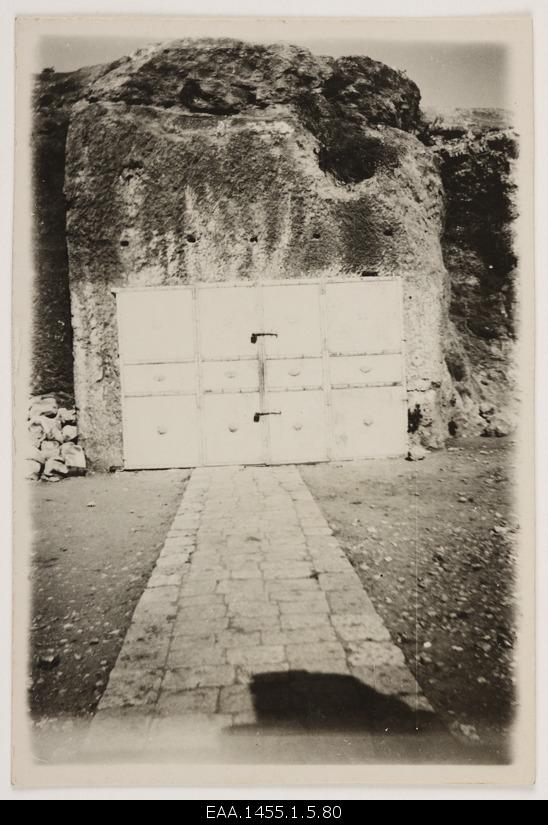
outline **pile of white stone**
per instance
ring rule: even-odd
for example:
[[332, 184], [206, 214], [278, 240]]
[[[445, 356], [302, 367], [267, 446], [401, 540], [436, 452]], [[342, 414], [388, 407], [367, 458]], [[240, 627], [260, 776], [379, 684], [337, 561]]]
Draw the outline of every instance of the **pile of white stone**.
[[78, 438], [77, 415], [75, 409], [68, 406], [60, 406], [54, 395], [44, 395], [31, 398], [28, 419], [29, 442], [26, 458], [27, 470], [26, 475], [27, 479], [55, 482], [65, 477], [84, 474], [86, 470], [86, 461], [84, 450], [76, 443]]

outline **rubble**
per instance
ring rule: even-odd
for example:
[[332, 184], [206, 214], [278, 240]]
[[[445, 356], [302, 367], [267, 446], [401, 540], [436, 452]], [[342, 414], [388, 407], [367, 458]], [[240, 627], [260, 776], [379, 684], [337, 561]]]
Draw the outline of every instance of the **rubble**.
[[54, 395], [48, 395], [32, 397], [29, 405], [28, 424], [29, 437], [25, 455], [25, 479], [55, 482], [68, 476], [83, 475], [86, 471], [86, 458], [83, 448], [77, 443], [78, 439], [77, 413], [74, 408], [59, 405]]
[[415, 444], [410, 447], [407, 457], [407, 460], [412, 461], [419, 461], [425, 459], [428, 453], [426, 449], [420, 445]]

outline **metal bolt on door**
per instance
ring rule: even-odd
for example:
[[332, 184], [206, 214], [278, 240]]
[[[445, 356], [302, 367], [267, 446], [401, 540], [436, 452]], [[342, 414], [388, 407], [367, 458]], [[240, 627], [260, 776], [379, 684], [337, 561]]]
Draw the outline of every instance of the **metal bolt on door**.
[[205, 284], [188, 287], [119, 290], [117, 295], [124, 427], [124, 460], [127, 468], [237, 464], [297, 463], [404, 453], [406, 440], [400, 283], [393, 278], [372, 281], [322, 282], [281, 282], [247, 285]]

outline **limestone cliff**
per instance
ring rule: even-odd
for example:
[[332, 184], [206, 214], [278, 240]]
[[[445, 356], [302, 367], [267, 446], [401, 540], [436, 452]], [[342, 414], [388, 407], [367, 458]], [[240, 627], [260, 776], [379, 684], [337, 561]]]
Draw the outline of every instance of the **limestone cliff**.
[[[500, 372], [506, 370], [508, 325], [501, 340], [501, 306], [511, 311], [512, 291], [496, 297], [498, 281], [482, 278], [477, 290], [471, 289], [472, 265], [487, 250], [472, 239], [475, 211], [484, 211], [483, 184], [476, 180], [484, 141], [495, 147], [483, 128], [456, 144], [451, 129], [422, 117], [418, 87], [403, 74], [366, 57], [325, 58], [290, 45], [260, 46], [233, 40], [183, 40], [144, 49], [112, 64], [61, 76], [46, 70], [39, 78], [36, 97], [35, 186], [37, 196], [38, 256], [37, 311], [56, 313], [63, 321], [55, 349], [41, 332], [36, 337], [35, 392], [71, 384], [68, 312], [68, 271], [70, 267], [77, 393], [84, 417], [95, 418], [111, 464], [120, 464], [118, 375], [112, 286], [234, 279], [380, 275], [401, 275], [404, 285], [410, 437], [432, 447], [442, 445], [449, 432], [465, 432], [472, 419], [478, 424], [482, 392], [473, 390], [485, 366], [485, 347], [501, 346]], [[478, 333], [481, 319], [488, 324], [492, 311], [495, 329], [491, 339]], [[459, 298], [466, 280], [466, 323], [459, 314]], [[465, 198], [458, 183], [463, 176], [472, 183]], [[471, 301], [475, 327], [470, 335]], [[502, 170], [494, 164], [492, 182]], [[497, 207], [495, 183], [491, 201]], [[501, 158], [508, 147], [498, 145]]]
[[438, 155], [445, 194], [446, 217], [442, 241], [444, 261], [449, 273], [451, 286], [450, 313], [452, 324], [445, 341], [446, 361], [453, 383], [448, 419], [449, 430], [455, 434], [506, 435], [514, 429], [516, 422], [516, 383], [514, 356], [517, 321], [516, 290], [517, 262], [514, 250], [513, 223], [516, 216], [514, 167], [518, 152], [518, 139], [506, 111], [489, 109], [459, 110], [449, 112], [428, 112], [428, 143]]

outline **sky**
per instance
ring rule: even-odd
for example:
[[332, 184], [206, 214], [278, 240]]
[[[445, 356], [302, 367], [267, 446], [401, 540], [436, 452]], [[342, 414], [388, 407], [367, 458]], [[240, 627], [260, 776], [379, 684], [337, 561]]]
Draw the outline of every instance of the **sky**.
[[[405, 70], [410, 78], [415, 81], [421, 90], [423, 106], [439, 109], [507, 106], [506, 95], [506, 59], [504, 47], [493, 43], [396, 42], [360, 39], [301, 39], [290, 41], [319, 55], [365, 55], [383, 62], [396, 69]], [[46, 37], [42, 39], [39, 57], [41, 68], [53, 67], [58, 71], [69, 71], [85, 66], [109, 62], [158, 40], [139, 37], [93, 37], [77, 36], [69, 39], [58, 37]]]

